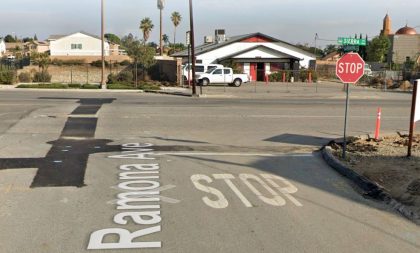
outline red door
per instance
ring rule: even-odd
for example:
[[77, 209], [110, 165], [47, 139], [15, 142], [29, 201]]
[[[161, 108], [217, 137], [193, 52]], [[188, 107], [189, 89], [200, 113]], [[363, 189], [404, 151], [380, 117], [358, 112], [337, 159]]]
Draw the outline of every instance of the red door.
[[257, 63], [250, 63], [250, 75], [251, 81], [256, 81], [257, 79]]

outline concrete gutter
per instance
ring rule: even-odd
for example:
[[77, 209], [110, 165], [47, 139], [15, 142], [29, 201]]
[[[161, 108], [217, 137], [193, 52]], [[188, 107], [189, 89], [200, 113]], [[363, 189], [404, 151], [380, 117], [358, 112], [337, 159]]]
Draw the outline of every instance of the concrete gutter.
[[332, 153], [332, 148], [328, 145], [323, 147], [321, 151], [323, 159], [325, 160], [327, 164], [341, 174], [349, 179], [359, 187], [360, 189], [364, 191], [363, 195], [380, 201], [391, 207], [393, 209], [397, 211], [405, 217], [417, 224], [420, 225], [420, 215], [414, 212], [407, 206], [401, 203], [390, 195], [384, 188], [380, 186], [376, 183], [361, 175], [345, 165], [335, 157]]

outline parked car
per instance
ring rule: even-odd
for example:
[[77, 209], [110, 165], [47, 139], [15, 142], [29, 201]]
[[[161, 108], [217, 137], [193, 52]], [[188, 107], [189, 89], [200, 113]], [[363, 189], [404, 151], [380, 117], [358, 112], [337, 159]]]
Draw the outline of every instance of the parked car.
[[364, 74], [367, 76], [373, 76], [373, 71], [372, 73], [371, 66], [369, 64], [365, 64], [364, 70]]
[[[218, 68], [222, 68], [225, 66], [218, 64], [196, 64], [195, 67], [195, 73], [197, 74], [201, 74], [213, 69]], [[191, 65], [192, 67], [192, 64], [188, 65], [187, 63], [182, 69], [183, 80], [186, 81], [188, 80], [188, 73], [190, 76], [191, 81], [192, 79], [192, 72], [190, 66]]]
[[249, 75], [245, 74], [234, 74], [232, 68], [218, 68], [209, 70], [205, 73], [196, 75], [196, 79], [199, 84], [205, 86], [211, 84], [230, 84], [228, 85], [239, 87], [242, 83], [246, 83], [250, 81]]

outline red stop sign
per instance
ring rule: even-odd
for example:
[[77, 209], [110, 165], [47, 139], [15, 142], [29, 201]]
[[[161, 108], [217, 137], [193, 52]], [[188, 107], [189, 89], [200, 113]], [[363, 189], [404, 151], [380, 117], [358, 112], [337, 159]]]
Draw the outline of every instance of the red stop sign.
[[339, 59], [336, 65], [336, 74], [339, 79], [344, 83], [353, 83], [351, 84], [357, 83], [357, 82], [364, 74], [364, 69], [365, 63], [363, 59], [361, 58], [359, 54], [355, 53], [348, 53], [343, 56], [343, 57]]

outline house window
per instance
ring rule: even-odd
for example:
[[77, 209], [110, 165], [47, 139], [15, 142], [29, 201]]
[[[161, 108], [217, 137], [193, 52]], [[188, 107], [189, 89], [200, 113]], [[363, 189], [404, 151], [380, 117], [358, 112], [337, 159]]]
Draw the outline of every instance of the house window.
[[71, 44], [71, 48], [72, 50], [79, 49], [81, 50], [82, 48], [82, 44]]

